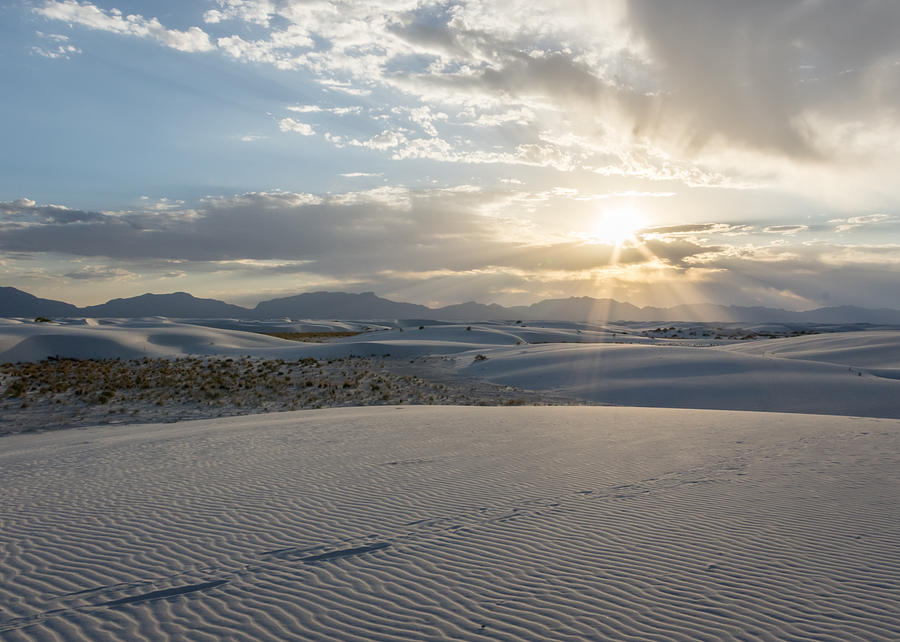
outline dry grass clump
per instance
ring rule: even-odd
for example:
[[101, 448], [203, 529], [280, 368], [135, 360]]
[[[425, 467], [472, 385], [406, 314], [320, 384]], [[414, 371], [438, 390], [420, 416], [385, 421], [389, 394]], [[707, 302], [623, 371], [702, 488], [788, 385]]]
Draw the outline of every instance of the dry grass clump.
[[674, 326], [660, 327], [650, 330], [646, 330], [640, 333], [644, 336], [656, 338], [683, 339], [749, 340], [766, 339], [786, 337], [794, 337], [819, 333], [814, 330], [797, 329], [780, 331], [756, 331], [739, 328], [727, 328], [702, 325], [696, 327], [678, 327]]
[[324, 343], [335, 339], [354, 336], [361, 334], [361, 332], [353, 331], [323, 331], [321, 332], [260, 332], [260, 334], [293, 341], [305, 342]]

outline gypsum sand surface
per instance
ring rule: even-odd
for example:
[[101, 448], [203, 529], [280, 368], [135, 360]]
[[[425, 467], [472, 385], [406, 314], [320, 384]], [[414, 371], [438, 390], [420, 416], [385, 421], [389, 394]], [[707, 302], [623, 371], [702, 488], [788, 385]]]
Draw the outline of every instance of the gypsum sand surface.
[[489, 408], [404, 406], [315, 410], [136, 427], [109, 426], [4, 437], [0, 461], [0, 636], [5, 640], [149, 640], [153, 639], [512, 640], [895, 640], [900, 638], [900, 505], [895, 499], [900, 475], [900, 420], [725, 411], [600, 407]]

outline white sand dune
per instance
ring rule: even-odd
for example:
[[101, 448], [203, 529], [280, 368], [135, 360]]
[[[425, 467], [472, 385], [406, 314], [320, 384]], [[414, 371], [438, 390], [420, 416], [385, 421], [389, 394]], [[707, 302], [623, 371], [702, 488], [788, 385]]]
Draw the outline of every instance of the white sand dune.
[[864, 369], [874, 374], [900, 379], [900, 331], [868, 331], [863, 332], [834, 333], [768, 340], [726, 347], [728, 350], [739, 353], [831, 363]]
[[86, 429], [5, 437], [0, 452], [0, 638], [7, 640], [285, 640], [479, 640], [900, 640], [900, 502], [900, 421], [760, 413], [626, 408], [383, 408], [309, 411], [175, 424]]
[[205, 327], [157, 319], [153, 320], [106, 320], [102, 323], [85, 325], [77, 324], [24, 323], [0, 327], [0, 362], [36, 361], [54, 356], [73, 358], [116, 358], [165, 357], [213, 354], [225, 356], [240, 355], [252, 355], [283, 352], [287, 354], [298, 351], [299, 343], [255, 333]]
[[[568, 323], [524, 328], [511, 324], [488, 323], [478, 324], [434, 324], [402, 328], [378, 329], [327, 344], [305, 344], [246, 331], [157, 319], [115, 319], [91, 320], [75, 319], [57, 323], [36, 323], [11, 320], [0, 325], [0, 362], [35, 361], [55, 356], [74, 358], [106, 358], [167, 357], [189, 355], [254, 356], [267, 358], [334, 357], [393, 354], [407, 356], [434, 354], [450, 354], [486, 346], [511, 346], [524, 343], [615, 341], [648, 343], [653, 340], [644, 337], [591, 329], [582, 330]], [[337, 322], [314, 323], [310, 321], [276, 327], [286, 331], [357, 331], [364, 327], [379, 327]], [[223, 320], [221, 325], [251, 327], [257, 324]], [[276, 326], [268, 323], [260, 326], [271, 329]]]
[[12, 323], [0, 326], [0, 362], [36, 361], [56, 356], [68, 358], [107, 358], [174, 357], [188, 355], [246, 356], [294, 359], [306, 356], [323, 358], [393, 354], [407, 356], [434, 354], [448, 354], [494, 345], [514, 345], [520, 339], [508, 332], [489, 327], [454, 326], [402, 331], [397, 329], [369, 332], [332, 343], [302, 343], [251, 332], [209, 327], [156, 319], [139, 320], [107, 320], [97, 325], [36, 323]]
[[889, 417], [900, 418], [900, 381], [870, 375], [842, 365], [745, 354], [727, 349], [636, 345], [578, 345], [552, 344], [513, 349], [496, 349], [484, 352], [488, 360], [462, 363], [461, 374], [501, 384], [536, 390], [543, 390], [597, 402], [639, 406], [752, 410]]
[[[696, 347], [682, 340], [659, 340], [597, 327], [572, 324], [551, 324], [522, 327], [516, 324], [435, 324], [371, 331], [328, 343], [301, 343], [254, 333], [154, 319], [137, 320], [101, 320], [96, 324], [8, 323], [0, 325], [0, 362], [35, 361], [49, 357], [98, 358], [180, 357], [186, 355], [296, 359], [307, 357], [329, 359], [353, 356], [390, 356], [398, 360], [427, 356], [452, 356], [460, 376], [481, 378], [494, 383], [615, 405], [799, 412], [900, 418], [900, 331], [848, 332], [746, 342], [739, 345]], [[477, 354], [488, 360], [474, 361]]]

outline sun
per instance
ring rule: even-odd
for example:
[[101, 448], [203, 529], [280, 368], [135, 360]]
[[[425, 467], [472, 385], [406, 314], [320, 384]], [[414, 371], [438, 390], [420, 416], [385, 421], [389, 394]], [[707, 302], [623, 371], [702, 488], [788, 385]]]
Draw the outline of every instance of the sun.
[[631, 241], [635, 241], [637, 232], [645, 226], [645, 220], [642, 213], [632, 208], [610, 209], [601, 214], [594, 223], [590, 231], [590, 235], [596, 242], [611, 243], [618, 246]]

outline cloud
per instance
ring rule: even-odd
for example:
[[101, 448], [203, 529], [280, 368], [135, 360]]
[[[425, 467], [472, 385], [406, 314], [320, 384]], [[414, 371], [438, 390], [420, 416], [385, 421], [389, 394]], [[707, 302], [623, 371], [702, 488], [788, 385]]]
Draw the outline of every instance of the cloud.
[[[185, 208], [167, 200], [163, 209], [150, 205], [142, 210], [100, 213], [38, 205], [30, 201], [0, 204], [0, 209], [11, 221], [0, 224], [0, 251], [48, 252], [125, 260], [143, 259], [192, 261], [269, 260], [313, 262], [315, 269], [332, 275], [376, 271], [388, 265], [409, 270], [440, 269], [467, 270], [489, 266], [522, 269], [550, 263], [567, 270], [583, 270], [610, 264], [613, 247], [579, 241], [524, 243], [507, 229], [508, 220], [483, 211], [483, 205], [502, 196], [473, 186], [417, 191], [399, 187], [385, 186], [367, 190], [346, 192], [325, 197], [293, 192], [263, 192], [205, 199], [197, 208]], [[659, 259], [679, 265], [688, 257], [711, 249], [686, 240], [651, 240], [645, 245]], [[618, 253], [621, 263], [638, 263], [648, 260], [639, 250], [631, 249]]]
[[710, 223], [651, 228], [623, 247], [537, 233], [526, 217], [549, 216], [565, 204], [589, 203], [578, 190], [560, 189], [545, 193], [486, 190], [472, 186], [418, 190], [387, 186], [324, 196], [293, 192], [257, 192], [205, 199], [192, 209], [166, 200], [167, 207], [113, 212], [94, 212], [38, 204], [28, 198], [0, 204], [0, 252], [6, 256], [65, 256], [90, 262], [60, 270], [57, 275], [76, 281], [160, 279], [182, 277], [188, 285], [197, 279], [214, 277], [265, 288], [302, 288], [301, 284], [327, 284], [342, 290], [351, 286], [409, 298], [419, 293], [425, 301], [497, 298], [505, 303], [530, 301], [547, 296], [616, 296], [636, 303], [665, 305], [700, 300], [808, 307], [831, 302], [882, 305], [900, 292], [900, 249], [896, 245], [747, 243], [736, 245], [729, 240], [741, 224]]
[[69, 59], [74, 55], [82, 53], [82, 50], [72, 45], [59, 45], [54, 48], [50, 48], [39, 46], [32, 46], [32, 53], [50, 59], [57, 59], [61, 58], [65, 59]]
[[66, 278], [76, 280], [94, 281], [101, 280], [114, 280], [135, 279], [141, 276], [123, 269], [101, 265], [87, 265], [78, 270], [70, 272], [63, 275]]
[[279, 121], [279, 129], [283, 132], [294, 132], [306, 136], [310, 136], [315, 135], [315, 130], [311, 125], [297, 121], [291, 118], [284, 118]]
[[237, 19], [253, 24], [265, 26], [269, 24], [269, 16], [274, 12], [274, 4], [269, 0], [215, 0], [221, 9], [211, 9], [204, 13], [204, 21], [211, 24], [215, 24], [225, 21]]
[[786, 224], [788, 225], [780, 225], [768, 226], [763, 229], [763, 233], [787, 235], [793, 235], [799, 232], [808, 231], [810, 226], [804, 225]]
[[60, 34], [48, 34], [37, 30], [36, 35], [45, 40], [49, 41], [50, 45], [37, 45], [32, 47], [32, 53], [50, 59], [69, 59], [74, 55], [82, 53], [82, 50], [75, 46], [70, 44], [68, 36]]
[[670, 226], [657, 226], [645, 228], [639, 232], [642, 237], [649, 238], [684, 237], [703, 236], [711, 234], [723, 235], [727, 236], [746, 233], [752, 230], [752, 227], [741, 224], [709, 223], [685, 224]]
[[[136, 278], [130, 274], [152, 275], [229, 273], [229, 278], [281, 279], [293, 275], [305, 282], [358, 283], [378, 291], [429, 283], [482, 298], [485, 292], [511, 290], [564, 294], [585, 293], [590, 282], [597, 290], [648, 303], [651, 292], [658, 297], [663, 283], [679, 292], [689, 285], [699, 288], [681, 296], [723, 296], [725, 301], [773, 303], [776, 292], [790, 292], [814, 302], [846, 298], [862, 299], [865, 290], [853, 275], [870, 275], [877, 265], [897, 278], [900, 264], [889, 260], [899, 254], [897, 246], [824, 245], [734, 245], [726, 240], [740, 225], [718, 223], [659, 227], [643, 232], [639, 241], [617, 249], [613, 245], [519, 234], [524, 221], [509, 212], [540, 208], [549, 215], [567, 201], [578, 204], [579, 191], [554, 189], [546, 195], [523, 192], [499, 192], [465, 187], [414, 191], [393, 186], [324, 196], [292, 192], [258, 192], [206, 199], [193, 209], [165, 201], [171, 207], [115, 212], [91, 212], [34, 203], [28, 199], [0, 204], [0, 252], [62, 255], [105, 260], [59, 273], [69, 279], [84, 280]], [[809, 275], [832, 274], [842, 270], [838, 287]], [[892, 291], [887, 278], [879, 278], [878, 295]], [[488, 205], [503, 202], [505, 215], [499, 217]]]
[[835, 228], [835, 232], [844, 232], [865, 226], [889, 221], [890, 217], [886, 214], [880, 213], [875, 214], [856, 216], [843, 219], [833, 219], [828, 222], [839, 224]]
[[185, 52], [206, 52], [214, 48], [207, 34], [198, 27], [191, 27], [184, 31], [167, 29], [155, 18], [145, 18], [138, 14], [123, 15], [118, 9], [104, 10], [89, 2], [80, 3], [75, 0], [47, 0], [41, 5], [34, 8], [34, 12], [46, 18], [79, 25], [92, 29], [119, 34], [153, 39], [168, 47]]
[[692, 146], [699, 147], [719, 136], [752, 148], [774, 151], [795, 158], [822, 159], [818, 143], [819, 135], [805, 116], [817, 112], [842, 119], [870, 116], [897, 104], [895, 91], [873, 91], [872, 84], [895, 84], [899, 71], [889, 64], [900, 50], [895, 27], [900, 21], [900, 5], [889, 0], [875, 0], [862, 7], [837, 0], [825, 0], [788, 5], [772, 0], [749, 3], [695, 0], [677, 5], [649, 0], [633, 0], [627, 3], [629, 28], [647, 49], [659, 91], [656, 109], [641, 116], [637, 127], [657, 131], [675, 119]]
[[[896, 37], [900, 6], [891, 0], [870, 0], [861, 8], [839, 0], [821, 0], [789, 6], [774, 0], [752, 2], [689, 0], [676, 6], [648, 0], [556, 0], [542, 4], [517, 0], [439, 2], [403, 0], [288, 2], [269, 0], [218, 0], [203, 18], [216, 31], [215, 46], [198, 26], [182, 31], [167, 29], [157, 20], [71, 0], [48, 0], [34, 10], [43, 17], [158, 41], [184, 51], [209, 51], [215, 47], [234, 60], [301, 72], [325, 91], [372, 98], [370, 103], [393, 105], [392, 110], [365, 109], [381, 120], [381, 132], [331, 132], [337, 147], [363, 146], [396, 159], [478, 164], [507, 164], [648, 180], [677, 181], [686, 185], [736, 189], [776, 188], [825, 200], [868, 198], [876, 203], [900, 201], [887, 169], [900, 161], [894, 141], [900, 133], [900, 44]], [[329, 105], [288, 106], [295, 113], [362, 114], [362, 107]], [[459, 130], [479, 130], [477, 141]]]
[[36, 204], [34, 200], [27, 198], [21, 198], [11, 202], [0, 202], [0, 215], [4, 215], [0, 220], [0, 228], [12, 224], [16, 226], [25, 225], [34, 225], [52, 223], [64, 224], [94, 222], [103, 220], [104, 214], [94, 212], [70, 209], [64, 206], [52, 204], [40, 206]]

